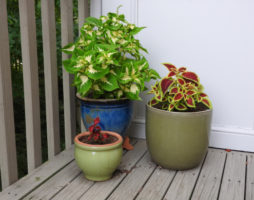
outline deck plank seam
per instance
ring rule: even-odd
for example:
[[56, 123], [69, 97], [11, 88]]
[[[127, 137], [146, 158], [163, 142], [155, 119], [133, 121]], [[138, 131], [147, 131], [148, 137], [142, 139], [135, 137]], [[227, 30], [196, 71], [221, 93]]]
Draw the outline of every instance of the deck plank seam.
[[27, 191], [27, 193], [20, 197], [19, 200], [21, 200], [28, 196], [28, 195], [37, 189], [42, 185], [45, 183], [51, 178], [57, 174], [70, 164], [75, 160], [73, 158], [72, 160], [58, 170], [56, 172], [52, 173], [52, 175], [46, 178], [46, 179], [36, 186], [29, 191]]
[[179, 170], [175, 171], [175, 173], [172, 179], [167, 188], [162, 196], [161, 200], [163, 200], [165, 197], [167, 193], [175, 178], [178, 171]]
[[[128, 174], [126, 173], [123, 178], [118, 184], [109, 194], [105, 199], [105, 200], [109, 200], [108, 199], [114, 192], [125, 179], [130, 173]], [[139, 161], [143, 159], [142, 158], [148, 153], [147, 149], [143, 154], [137, 161], [133, 166], [132, 168], [131, 166], [130, 172], [134, 169], [135, 169], [136, 166]]]
[[143, 184], [137, 193], [134, 197], [133, 200], [137, 200], [136, 199], [143, 189], [144, 187], [147, 183], [151, 177], [154, 173], [158, 166], [156, 163], [156, 166], [153, 170], [152, 172], [147, 179]]
[[246, 194], [247, 186], [247, 182], [248, 168], [248, 156], [249, 155], [245, 154], [246, 158], [245, 169], [245, 175], [244, 190], [244, 200], [246, 199], [246, 195], [248, 194]]
[[217, 200], [219, 200], [221, 188], [224, 175], [226, 165], [227, 161], [228, 153], [226, 153], [224, 164], [222, 172], [222, 174], [221, 178], [218, 192], [217, 196]]
[[[52, 199], [56, 196], [65, 188], [79, 176], [83, 173], [81, 172], [75, 176], [67, 183], [59, 190], [53, 195], [52, 196], [50, 199]], [[75, 160], [74, 161], [75, 163]]]
[[193, 187], [192, 191], [190, 195], [189, 199], [192, 199], [193, 194], [195, 189], [200, 176], [202, 170], [208, 154], [209, 148], [208, 151], [207, 151], [205, 156], [203, 160], [200, 168], [196, 179], [194, 184]]

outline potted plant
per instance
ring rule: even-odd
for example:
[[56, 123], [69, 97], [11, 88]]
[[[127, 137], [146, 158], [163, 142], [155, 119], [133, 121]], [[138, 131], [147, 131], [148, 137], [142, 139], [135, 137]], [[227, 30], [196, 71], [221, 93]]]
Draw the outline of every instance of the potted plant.
[[107, 16], [102, 16], [98, 19], [93, 17], [88, 17], [81, 30], [80, 37], [73, 43], [69, 44], [63, 48], [63, 52], [71, 55], [70, 59], [63, 61], [63, 65], [67, 72], [74, 74], [74, 80], [73, 84], [77, 89], [77, 96], [81, 102], [81, 112], [84, 124], [86, 128], [90, 126], [95, 118], [99, 116], [101, 120], [101, 126], [102, 130], [108, 130], [117, 132], [124, 136], [125, 131], [130, 122], [132, 114], [132, 104], [131, 100], [141, 100], [139, 93], [147, 89], [144, 83], [160, 76], [155, 70], [150, 69], [146, 58], [142, 55], [141, 51], [146, 52], [148, 51], [141, 45], [139, 40], [134, 37], [145, 27], [138, 27], [125, 20], [125, 15], [116, 13], [108, 13]]
[[109, 131], [101, 131], [99, 124], [101, 119], [96, 118], [93, 125], [89, 127], [89, 132], [85, 132], [77, 135], [74, 140], [75, 144], [75, 159], [78, 165], [83, 171], [86, 178], [90, 180], [97, 181], [103, 181], [111, 178], [112, 174], [120, 163], [122, 155], [122, 144], [123, 140], [121, 136], [117, 133]]
[[203, 87], [200, 83], [198, 75], [189, 71], [184, 67], [177, 69], [174, 65], [167, 63], [162, 63], [169, 71], [168, 75], [159, 82], [156, 82], [149, 93], [155, 95], [148, 103], [146, 107], [146, 134], [148, 149], [153, 160], [158, 164], [165, 168], [181, 170], [193, 168], [199, 164], [205, 155], [208, 147], [208, 138], [211, 125], [212, 105], [208, 97], [203, 91]]

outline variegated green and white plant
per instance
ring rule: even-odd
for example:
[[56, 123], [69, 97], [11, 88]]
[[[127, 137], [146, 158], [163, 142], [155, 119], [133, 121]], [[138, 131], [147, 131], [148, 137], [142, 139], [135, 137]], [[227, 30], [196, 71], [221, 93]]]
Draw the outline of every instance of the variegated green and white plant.
[[147, 59], [142, 55], [142, 51], [147, 53], [147, 51], [134, 36], [141, 31], [145, 27], [139, 27], [126, 21], [125, 15], [116, 13], [108, 13], [107, 16], [102, 16], [98, 19], [93, 17], [86, 18], [86, 22], [81, 29], [80, 35], [76, 42], [69, 44], [63, 48], [63, 52], [71, 55], [70, 59], [63, 61], [63, 64], [66, 71], [75, 75], [74, 82], [78, 93], [83, 97], [87, 96], [91, 98], [101, 98], [103, 99], [114, 98], [118, 99], [126, 97], [132, 100], [140, 100], [139, 93], [145, 90], [145, 82], [155, 79], [159, 77], [158, 73], [154, 70], [149, 68]]

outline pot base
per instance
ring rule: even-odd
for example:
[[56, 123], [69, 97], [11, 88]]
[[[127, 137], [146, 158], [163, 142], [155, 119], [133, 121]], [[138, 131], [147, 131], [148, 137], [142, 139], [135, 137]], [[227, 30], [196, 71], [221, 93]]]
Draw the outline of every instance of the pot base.
[[93, 176], [87, 175], [84, 173], [85, 178], [89, 180], [98, 182], [105, 181], [111, 179], [112, 175], [113, 174], [106, 176]]

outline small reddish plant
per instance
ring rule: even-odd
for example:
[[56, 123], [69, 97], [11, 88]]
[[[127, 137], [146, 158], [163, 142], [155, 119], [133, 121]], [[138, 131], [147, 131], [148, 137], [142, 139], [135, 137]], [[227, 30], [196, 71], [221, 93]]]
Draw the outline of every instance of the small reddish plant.
[[199, 111], [208, 109], [212, 109], [212, 104], [208, 97], [203, 91], [204, 89], [200, 82], [198, 75], [193, 72], [187, 71], [187, 68], [183, 67], [177, 68], [173, 65], [169, 63], [162, 63], [169, 71], [168, 75], [159, 82], [157, 82], [151, 87], [152, 89], [148, 94], [154, 94], [154, 97], [150, 100], [149, 105], [160, 109], [171, 111]]
[[98, 125], [100, 121], [100, 119], [98, 116], [95, 120], [94, 118], [94, 124], [89, 127], [89, 130], [90, 134], [87, 139], [87, 143], [92, 144], [106, 144], [110, 143], [111, 139], [110, 140], [109, 134], [105, 133], [101, 133], [101, 127], [99, 126]]

